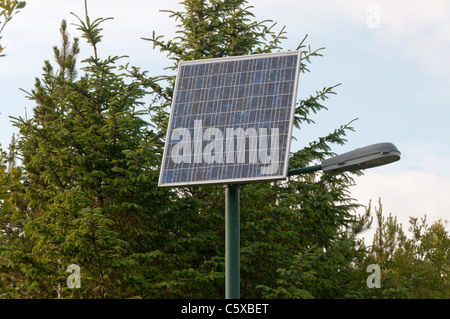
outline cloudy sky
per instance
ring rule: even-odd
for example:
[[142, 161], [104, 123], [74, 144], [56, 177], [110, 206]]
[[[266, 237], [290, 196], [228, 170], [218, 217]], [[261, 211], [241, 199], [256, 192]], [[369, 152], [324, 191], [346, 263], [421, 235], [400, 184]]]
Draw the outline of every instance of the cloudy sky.
[[[365, 206], [371, 199], [374, 204], [381, 198], [385, 215], [392, 212], [407, 230], [409, 216], [422, 217], [426, 214], [430, 223], [440, 218], [450, 220], [450, 62], [450, 2], [446, 0], [319, 0], [315, 1], [297, 0], [248, 0], [257, 21], [268, 19], [278, 23], [277, 30], [286, 25], [287, 38], [282, 45], [284, 50], [294, 50], [304, 36], [308, 35], [307, 42], [313, 50], [324, 46], [323, 57], [311, 60], [310, 73], [301, 75], [298, 91], [298, 98], [306, 98], [317, 90], [340, 83], [336, 95], [327, 100], [328, 111], [323, 111], [313, 117], [317, 124], [294, 133], [298, 141], [291, 146], [292, 151], [299, 149], [317, 137], [324, 135], [358, 117], [353, 125], [356, 131], [349, 134], [347, 145], [333, 148], [337, 154], [377, 142], [393, 142], [403, 154], [400, 162], [366, 171], [364, 176], [356, 178], [356, 184], [352, 189], [352, 196]], [[15, 17], [2, 34], [7, 56], [0, 59], [0, 143], [4, 146], [8, 144], [13, 133], [17, 133], [8, 116], [31, 116], [33, 106], [21, 89], [32, 90], [35, 76], [40, 76], [43, 60], [52, 59], [52, 46], [60, 44], [59, 29], [62, 18], [75, 23], [71, 11], [83, 16], [84, 0], [27, 0], [27, 7]], [[90, 0], [89, 5], [90, 17], [115, 17], [103, 25], [104, 37], [99, 49], [100, 56], [128, 55], [130, 63], [148, 70], [154, 75], [161, 74], [170, 63], [164, 55], [153, 49], [151, 43], [139, 38], [151, 36], [153, 31], [171, 38], [175, 33], [176, 22], [160, 9], [176, 10], [180, 8], [177, 0], [156, 1], [152, 0]], [[82, 44], [81, 58], [91, 55], [89, 47]], [[69, 32], [74, 36], [81, 36], [74, 26], [70, 26]]]

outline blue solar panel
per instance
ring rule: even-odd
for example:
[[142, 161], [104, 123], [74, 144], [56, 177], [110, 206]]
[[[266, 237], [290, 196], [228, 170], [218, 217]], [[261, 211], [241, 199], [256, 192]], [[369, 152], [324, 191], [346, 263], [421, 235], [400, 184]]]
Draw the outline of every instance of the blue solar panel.
[[180, 62], [173, 99], [159, 182], [159, 186], [177, 186], [213, 183], [234, 183], [264, 180], [273, 180], [286, 178], [290, 143], [300, 62], [300, 51], [290, 51], [289, 52], [243, 56]]

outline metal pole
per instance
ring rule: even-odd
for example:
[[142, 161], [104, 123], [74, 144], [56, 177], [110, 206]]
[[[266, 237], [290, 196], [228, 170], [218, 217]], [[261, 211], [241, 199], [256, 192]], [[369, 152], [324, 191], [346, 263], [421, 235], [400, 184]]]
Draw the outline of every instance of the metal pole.
[[[226, 299], [240, 299], [240, 186], [235, 184], [225, 185], [225, 295]], [[322, 169], [321, 165], [288, 171], [288, 176], [315, 171]]]
[[315, 171], [322, 170], [322, 165], [318, 165], [314, 166], [302, 168], [290, 170], [287, 173], [288, 176], [297, 175], [305, 173], [313, 172]]
[[225, 295], [226, 299], [240, 299], [240, 190], [239, 185], [227, 185], [225, 188]]

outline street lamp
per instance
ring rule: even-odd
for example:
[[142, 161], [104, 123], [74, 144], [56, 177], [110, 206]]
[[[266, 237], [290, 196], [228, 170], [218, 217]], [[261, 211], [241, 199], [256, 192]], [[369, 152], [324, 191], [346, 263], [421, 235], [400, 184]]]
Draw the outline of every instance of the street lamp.
[[399, 160], [401, 153], [393, 143], [378, 143], [353, 150], [322, 161], [321, 165], [314, 166], [297, 169], [289, 170], [287, 175], [289, 176], [321, 170], [325, 173], [329, 174], [336, 173], [366, 169], [389, 164]]
[[[325, 160], [319, 165], [291, 170], [287, 171], [287, 176], [297, 175], [321, 170], [328, 174], [365, 169], [385, 165], [400, 160], [400, 151], [391, 143], [379, 143], [359, 148], [354, 150]], [[226, 223], [225, 227], [226, 239], [225, 251], [226, 261], [226, 273], [225, 277], [226, 285], [226, 299], [240, 299], [240, 293], [240, 215], [239, 200], [240, 194], [239, 185], [226, 185], [225, 188], [225, 216]]]
[[379, 143], [356, 149], [323, 161], [322, 162], [322, 171], [325, 173], [334, 173], [364, 169], [385, 165], [400, 160], [400, 153], [396, 146], [391, 143]]

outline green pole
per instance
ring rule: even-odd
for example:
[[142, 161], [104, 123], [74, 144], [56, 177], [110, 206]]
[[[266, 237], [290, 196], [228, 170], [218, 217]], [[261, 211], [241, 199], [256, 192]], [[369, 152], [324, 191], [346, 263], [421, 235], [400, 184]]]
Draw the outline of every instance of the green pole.
[[240, 190], [239, 185], [227, 185], [225, 188], [225, 295], [226, 299], [240, 299], [240, 206]]
[[[226, 299], [240, 299], [240, 186], [235, 184], [225, 185], [225, 295]], [[288, 171], [288, 176], [321, 170], [322, 166], [318, 165], [316, 166], [297, 169]]]
[[287, 173], [288, 176], [297, 175], [301, 174], [306, 173], [317, 171], [322, 169], [322, 165], [315, 165], [317, 166], [306, 167], [297, 169], [289, 170]]

